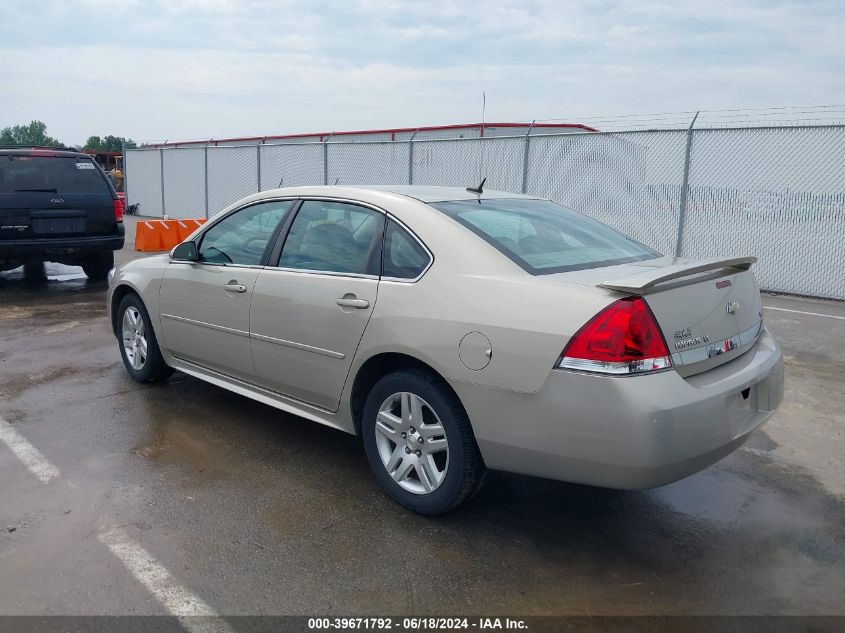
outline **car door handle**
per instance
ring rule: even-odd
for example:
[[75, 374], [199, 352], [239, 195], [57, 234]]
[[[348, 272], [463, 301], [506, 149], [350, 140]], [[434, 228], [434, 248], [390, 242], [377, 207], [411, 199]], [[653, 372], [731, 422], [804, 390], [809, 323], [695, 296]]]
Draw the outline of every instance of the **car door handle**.
[[366, 300], [354, 298], [349, 298], [345, 297], [336, 299], [336, 304], [341, 307], [349, 307], [359, 309], [365, 309], [369, 307], [369, 302]]
[[224, 290], [228, 292], [240, 293], [244, 293], [247, 291], [247, 287], [243, 284], [239, 284], [236, 280], [232, 280], [223, 286]]

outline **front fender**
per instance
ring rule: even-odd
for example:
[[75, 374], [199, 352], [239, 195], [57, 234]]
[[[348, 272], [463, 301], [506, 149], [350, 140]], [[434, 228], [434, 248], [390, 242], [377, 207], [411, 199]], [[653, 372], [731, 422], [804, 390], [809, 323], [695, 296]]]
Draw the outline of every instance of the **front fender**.
[[162, 342], [160, 317], [159, 300], [161, 281], [166, 268], [170, 260], [167, 254], [143, 258], [120, 264], [114, 271], [107, 295], [107, 309], [113, 332], [117, 337], [115, 313], [118, 304], [126, 292], [133, 292], [141, 298], [149, 315], [157, 340]]

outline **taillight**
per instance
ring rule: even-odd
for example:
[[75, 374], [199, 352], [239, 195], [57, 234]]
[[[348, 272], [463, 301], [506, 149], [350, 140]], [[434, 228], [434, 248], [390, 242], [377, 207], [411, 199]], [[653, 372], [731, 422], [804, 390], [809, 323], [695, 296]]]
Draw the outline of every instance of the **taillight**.
[[667, 369], [673, 367], [667, 346], [657, 323], [649, 307], [641, 297], [628, 297], [619, 300], [604, 309], [589, 321], [573, 336], [562, 353], [557, 366], [561, 368], [617, 375], [628, 375]]
[[125, 204], [124, 200], [120, 198], [113, 199], [114, 218], [116, 222], [122, 222], [124, 213]]

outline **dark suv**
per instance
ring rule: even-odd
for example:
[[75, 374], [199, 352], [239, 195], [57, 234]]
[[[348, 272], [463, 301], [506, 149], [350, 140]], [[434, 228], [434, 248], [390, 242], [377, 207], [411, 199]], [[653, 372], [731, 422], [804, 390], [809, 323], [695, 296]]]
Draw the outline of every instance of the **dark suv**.
[[81, 265], [89, 279], [104, 279], [114, 264], [114, 252], [124, 246], [123, 200], [119, 199], [110, 180], [99, 165], [88, 155], [70, 149], [36, 148], [10, 148], [0, 146], [0, 271], [50, 261], [72, 265]]

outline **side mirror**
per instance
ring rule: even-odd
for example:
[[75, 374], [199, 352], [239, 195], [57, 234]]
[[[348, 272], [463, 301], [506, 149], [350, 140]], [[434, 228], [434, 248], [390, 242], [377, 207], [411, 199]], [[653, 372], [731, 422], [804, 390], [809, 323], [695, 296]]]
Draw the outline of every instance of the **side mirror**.
[[199, 257], [196, 243], [193, 241], [186, 241], [176, 246], [171, 253], [171, 258], [175, 260], [184, 261], [195, 262], [199, 260]]

